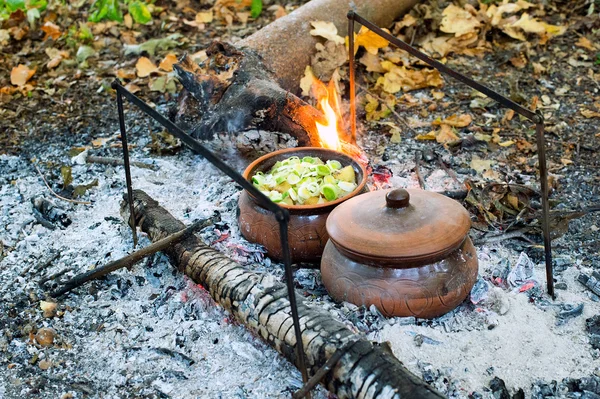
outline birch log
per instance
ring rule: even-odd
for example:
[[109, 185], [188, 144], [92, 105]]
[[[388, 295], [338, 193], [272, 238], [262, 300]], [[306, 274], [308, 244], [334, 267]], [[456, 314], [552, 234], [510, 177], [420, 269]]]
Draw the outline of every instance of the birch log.
[[[301, 295], [297, 293], [299, 314], [307, 366], [312, 376], [333, 354], [337, 349], [346, 345], [347, 351], [321, 382], [339, 398], [370, 398], [374, 399], [395, 398], [443, 398], [440, 394], [407, 370], [386, 346], [373, 343], [353, 332], [324, 309], [304, 303]], [[194, 281], [207, 289], [214, 300], [218, 302], [240, 322], [293, 363], [296, 364], [294, 331], [292, 327], [292, 318], [285, 285], [269, 276], [252, 272], [206, 245], [196, 237], [192, 236], [168, 249], [166, 253], [174, 265]], [[154, 242], [184, 228], [184, 224], [176, 219], [142, 190], [134, 190], [134, 205], [138, 225]], [[129, 220], [128, 206], [125, 199], [120, 210], [124, 220]]]

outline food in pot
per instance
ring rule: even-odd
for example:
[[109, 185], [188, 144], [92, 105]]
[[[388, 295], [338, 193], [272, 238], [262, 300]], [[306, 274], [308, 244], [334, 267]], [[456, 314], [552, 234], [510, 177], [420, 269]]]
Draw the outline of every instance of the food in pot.
[[319, 158], [307, 156], [302, 158], [294, 156], [282, 161], [278, 161], [268, 173], [257, 172], [251, 179], [254, 186], [262, 192], [274, 202], [290, 205], [312, 205], [330, 202], [346, 196], [357, 188], [355, 172], [351, 165], [343, 166], [338, 160], [329, 160], [325, 162]]

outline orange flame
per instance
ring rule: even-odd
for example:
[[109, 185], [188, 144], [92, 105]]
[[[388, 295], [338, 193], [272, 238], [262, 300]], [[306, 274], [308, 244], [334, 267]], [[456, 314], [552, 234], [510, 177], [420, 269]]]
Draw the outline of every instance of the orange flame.
[[322, 147], [335, 150], [340, 151], [342, 146], [339, 137], [341, 129], [337, 128], [342, 124], [341, 112], [338, 100], [338, 94], [335, 87], [335, 83], [332, 79], [329, 83], [328, 87], [322, 82], [315, 78], [312, 86], [314, 95], [318, 103], [318, 109], [323, 112], [327, 121], [326, 125], [316, 122], [316, 127], [318, 132]]

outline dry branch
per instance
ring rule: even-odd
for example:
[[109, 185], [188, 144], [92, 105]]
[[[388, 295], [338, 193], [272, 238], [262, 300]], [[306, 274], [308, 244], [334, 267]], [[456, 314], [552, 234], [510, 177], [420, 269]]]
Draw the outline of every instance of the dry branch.
[[[347, 344], [347, 351], [325, 376], [322, 381], [325, 387], [340, 398], [441, 398], [442, 396], [407, 370], [385, 347], [371, 342], [349, 330], [343, 323], [337, 320], [326, 310], [308, 305], [301, 300], [302, 296], [297, 292], [299, 314], [306, 360], [310, 374], [314, 374], [340, 348]], [[176, 266], [196, 283], [206, 287], [213, 299], [219, 303], [239, 321], [296, 365], [295, 337], [286, 286], [269, 276], [252, 272], [201, 242], [198, 238], [192, 236], [168, 248], [166, 253]], [[176, 219], [143, 191], [134, 190], [134, 206], [138, 225], [155, 241], [182, 229], [185, 225]], [[129, 207], [125, 199], [121, 208], [123, 220], [129, 220]]]

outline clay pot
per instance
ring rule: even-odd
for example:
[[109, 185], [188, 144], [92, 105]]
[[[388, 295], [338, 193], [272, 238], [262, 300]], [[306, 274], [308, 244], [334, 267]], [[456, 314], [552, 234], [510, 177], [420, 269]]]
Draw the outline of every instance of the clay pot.
[[477, 278], [478, 262], [475, 249], [467, 234], [470, 228], [469, 214], [458, 202], [438, 194], [419, 190], [394, 189], [377, 191], [357, 196], [336, 208], [331, 214], [326, 225], [330, 239], [325, 248], [321, 262], [322, 280], [331, 297], [338, 301], [347, 301], [357, 305], [374, 305], [386, 316], [413, 316], [421, 318], [431, 318], [440, 316], [454, 309], [467, 297]]
[[[366, 190], [367, 173], [363, 166], [349, 156], [339, 152], [322, 148], [302, 147], [276, 151], [259, 158], [247, 167], [242, 176], [249, 181], [256, 172], [268, 172], [276, 162], [294, 156], [303, 157], [308, 156], [317, 157], [324, 161], [331, 160], [338, 160], [343, 166], [352, 165], [356, 174], [357, 188], [347, 196], [327, 203], [315, 205], [294, 205], [278, 204], [288, 210], [290, 215], [289, 228], [289, 240], [292, 262], [319, 263], [328, 237], [325, 226], [327, 218], [332, 210], [341, 203]], [[277, 260], [282, 260], [282, 252], [280, 239], [279, 224], [272, 213], [261, 206], [247, 191], [243, 191], [240, 196], [238, 204], [238, 220], [241, 233], [248, 241], [261, 244], [265, 247], [269, 256]]]

